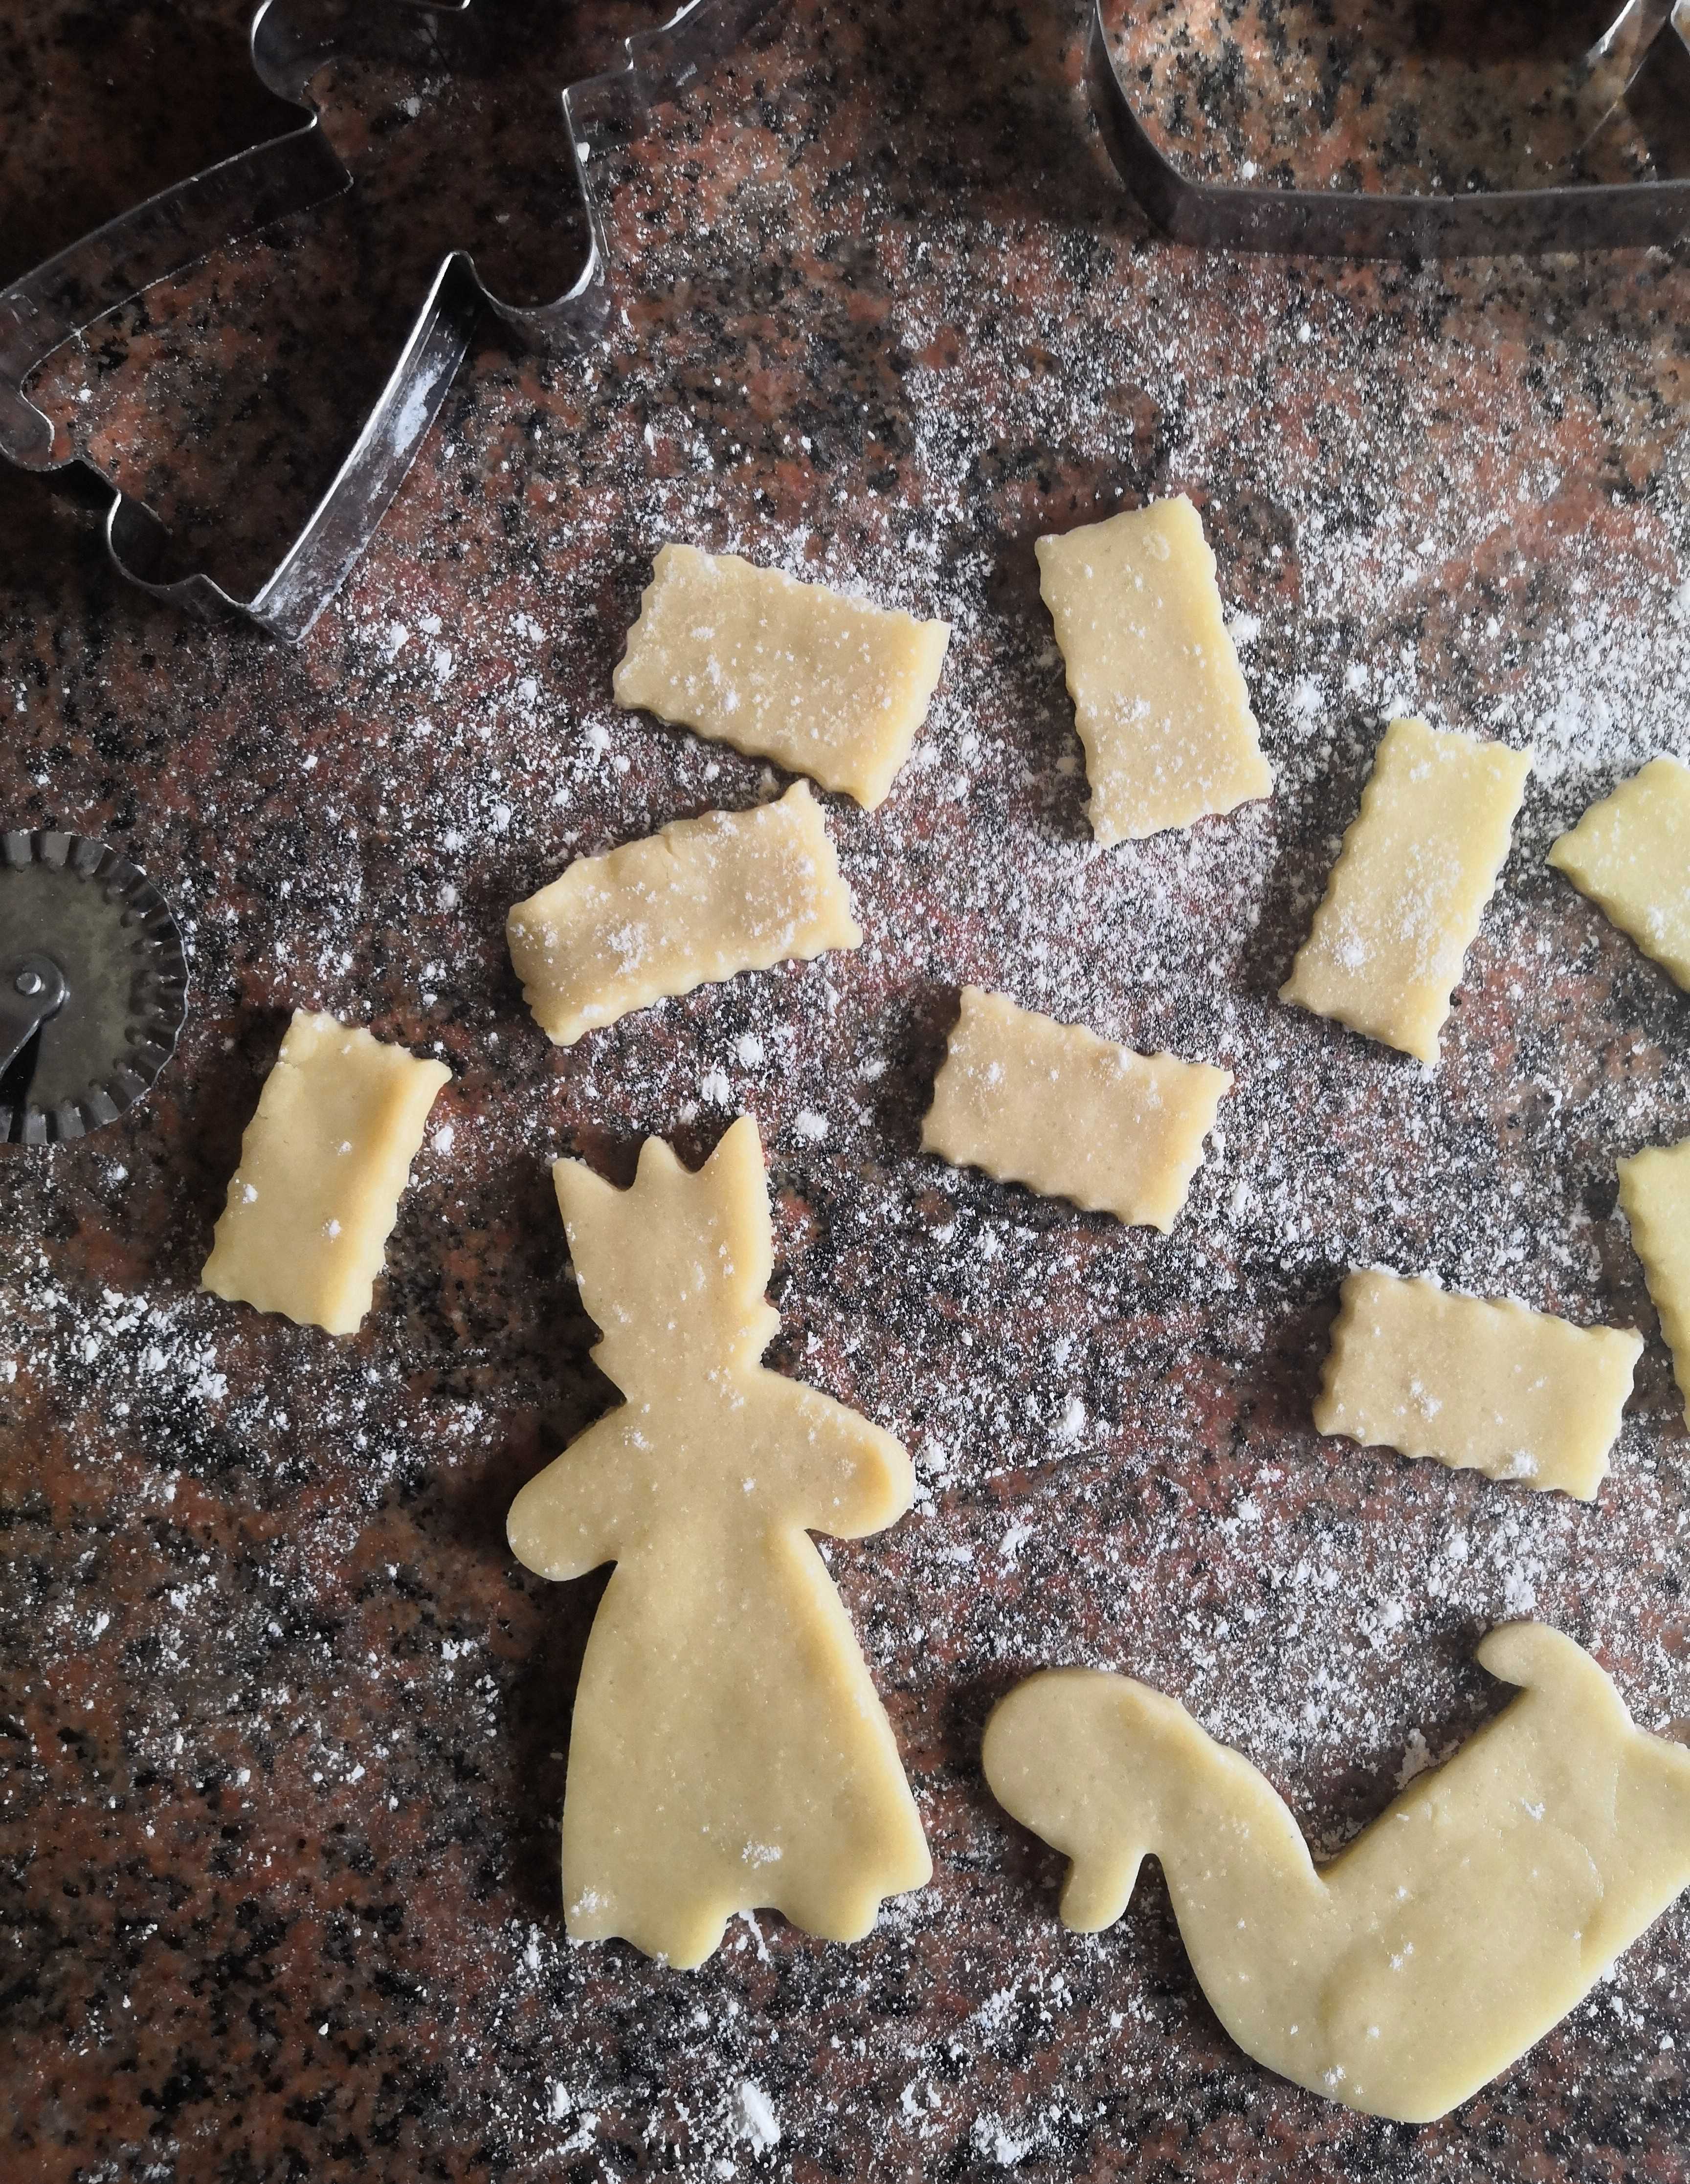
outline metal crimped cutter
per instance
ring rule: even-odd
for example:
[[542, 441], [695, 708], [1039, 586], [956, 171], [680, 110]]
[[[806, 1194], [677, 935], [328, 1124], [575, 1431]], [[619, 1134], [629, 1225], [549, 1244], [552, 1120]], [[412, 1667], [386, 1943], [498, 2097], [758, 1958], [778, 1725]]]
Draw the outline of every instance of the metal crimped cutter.
[[[357, 0], [310, 0], [310, 8], [264, 0], [250, 31], [252, 62], [264, 84], [309, 116], [301, 127], [239, 153], [145, 201], [0, 292], [0, 454], [103, 511], [107, 546], [118, 571], [157, 597], [208, 615], [234, 613], [291, 642], [302, 638], [354, 566], [399, 489], [466, 352], [482, 311], [489, 309], [522, 345], [583, 343], [600, 332], [610, 307], [604, 216], [588, 176], [577, 109], [587, 101], [636, 114], [676, 92], [740, 41], [770, 0], [688, 0], [664, 26], [625, 41], [622, 65], [564, 89], [560, 103], [588, 236], [584, 265], [572, 288], [549, 304], [526, 309], [503, 303], [482, 284], [468, 253], [454, 251], [441, 264], [389, 378], [337, 474], [279, 566], [251, 599], [236, 599], [202, 571], [173, 581], [153, 581], [165, 529], [143, 503], [123, 491], [83, 455], [58, 456], [53, 425], [24, 391], [31, 376], [59, 346], [107, 313], [234, 240], [349, 190], [354, 179], [328, 144], [308, 94], [313, 76], [343, 50], [350, 28], [368, 31], [372, 11], [357, 12]], [[465, 12], [475, 0], [391, 0], [388, 25], [425, 29], [431, 18]]]
[[[1555, 181], [1540, 187], [1404, 195], [1345, 187], [1312, 188], [1199, 179], [1179, 166], [1146, 126], [1112, 56], [1102, 0], [1094, 0], [1085, 72], [1090, 102], [1113, 164], [1146, 214], [1173, 240], [1193, 246], [1246, 251], [1400, 259], [1660, 245], [1690, 232], [1690, 179]], [[1591, 103], [1593, 136], [1641, 86], [1681, 114], [1690, 103], [1690, 0], [1610, 0], [1616, 12], [1567, 73], [1570, 83]], [[1478, 0], [1455, 0], [1481, 27], [1486, 11]]]
[[66, 832], [0, 832], [0, 1141], [38, 1145], [74, 1140], [114, 1120], [142, 1097], [171, 1057], [186, 1014], [187, 973], [181, 940], [170, 909], [156, 887], [115, 848]]

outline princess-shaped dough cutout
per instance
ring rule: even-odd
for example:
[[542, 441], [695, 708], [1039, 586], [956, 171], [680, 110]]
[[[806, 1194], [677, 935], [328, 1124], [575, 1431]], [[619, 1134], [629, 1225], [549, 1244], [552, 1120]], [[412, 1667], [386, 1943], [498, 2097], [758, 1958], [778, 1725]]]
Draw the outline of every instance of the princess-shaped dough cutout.
[[756, 1121], [742, 1116], [699, 1172], [688, 1172], [662, 1139], [644, 1142], [633, 1188], [622, 1192], [577, 1162], [559, 1161], [554, 1176], [584, 1305], [603, 1333], [594, 1356], [627, 1398], [522, 1489], [509, 1515], [510, 1544], [525, 1567], [555, 1580], [616, 1563], [589, 1635], [573, 1714], [561, 1831], [566, 1927], [578, 1941], [618, 1936], [682, 1969], [698, 1965], [718, 1946], [730, 1915], [770, 1906], [812, 1934], [845, 1942], [868, 1932], [883, 1897], [928, 1882], [932, 1864], [890, 1730], [846, 1613], [808, 1531], [861, 1538], [891, 1525], [912, 1499], [912, 1468], [900, 1443], [856, 1413], [758, 1363], [779, 1322], [764, 1295], [773, 1263], [767, 1184]]
[[1417, 1778], [1336, 1858], [1317, 1870], [1293, 1818], [1270, 1784], [1241, 1755], [1213, 1741], [1178, 1703], [1137, 1682], [1102, 1671], [1063, 1670], [1032, 1677], [1002, 1701], [987, 1725], [983, 1758], [992, 1791], [1012, 1814], [1072, 1860], [1060, 1906], [1071, 1929], [1096, 1932], [1122, 1916], [1146, 1853], [1159, 1858], [1192, 1969], [1220, 2020], [1240, 2046], [1269, 2069], [1347, 2107], [1408, 2123], [1437, 2119], [1505, 2070], [1580, 2002], [1619, 1956], [1690, 1882], [1690, 1750], [1638, 1730], [1604, 1671], [1570, 1639], [1547, 1626], [1523, 1622], [1493, 1630], [1477, 1649], [1481, 1663], [1520, 1694], [1445, 1764]]

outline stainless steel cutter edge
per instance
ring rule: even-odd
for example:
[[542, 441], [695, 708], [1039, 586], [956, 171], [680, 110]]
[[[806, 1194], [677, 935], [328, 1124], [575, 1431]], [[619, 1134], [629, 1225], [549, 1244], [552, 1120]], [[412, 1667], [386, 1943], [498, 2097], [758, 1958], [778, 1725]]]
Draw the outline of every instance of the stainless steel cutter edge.
[[[31, 375], [63, 343], [106, 313], [232, 241], [346, 191], [353, 178], [330, 147], [307, 95], [310, 78], [337, 51], [337, 39], [304, 35], [275, 0], [262, 0], [249, 35], [254, 68], [268, 87], [307, 115], [300, 128], [257, 144], [165, 190], [86, 237], [0, 292], [0, 454], [103, 512], [107, 549], [119, 572], [157, 598], [209, 616], [235, 616], [293, 643], [303, 638], [354, 568], [399, 489], [468, 348], [482, 311], [489, 310], [524, 345], [584, 343], [602, 330], [610, 306], [605, 229], [579, 127], [580, 108], [618, 102], [636, 113], [681, 90], [705, 65], [735, 47], [772, 0], [687, 0], [665, 25], [626, 40], [621, 64], [562, 90], [561, 105], [588, 237], [585, 263], [572, 287], [549, 304], [528, 309], [508, 304], [484, 287], [467, 252], [454, 251], [442, 261], [395, 365], [336, 476], [273, 573], [251, 599], [237, 599], [202, 571], [165, 582], [151, 578], [165, 532], [153, 512], [81, 454], [55, 461], [53, 426], [23, 392]], [[471, 0], [398, 0], [412, 14], [464, 13]]]
[[36, 1146], [75, 1141], [114, 1120], [144, 1097], [173, 1056], [187, 1017], [188, 974], [181, 934], [171, 906], [154, 882], [120, 850], [100, 838], [54, 829], [0, 831], [0, 884], [5, 871], [36, 864], [53, 871], [75, 872], [86, 884], [97, 886], [126, 927], [133, 927], [145, 940], [153, 960], [139, 981], [139, 1012], [134, 1044], [124, 1056], [113, 1055], [101, 1076], [49, 1109], [26, 1101], [20, 1112], [0, 1102], [0, 1142]]
[[[1194, 246], [1263, 253], [1408, 260], [1441, 257], [1643, 247], [1669, 243], [1690, 231], [1690, 181], [1567, 185], [1459, 196], [1404, 195], [1218, 184], [1191, 178], [1170, 160], [1145, 127], [1113, 64], [1101, 0], [1094, 0], [1085, 70], [1090, 98], [1111, 162], [1148, 216], [1170, 240]], [[1663, 34], [1676, 32], [1690, 52], [1690, 0], [1676, 0]], [[1626, 0], [1614, 29], [1648, 8], [1652, 0]]]

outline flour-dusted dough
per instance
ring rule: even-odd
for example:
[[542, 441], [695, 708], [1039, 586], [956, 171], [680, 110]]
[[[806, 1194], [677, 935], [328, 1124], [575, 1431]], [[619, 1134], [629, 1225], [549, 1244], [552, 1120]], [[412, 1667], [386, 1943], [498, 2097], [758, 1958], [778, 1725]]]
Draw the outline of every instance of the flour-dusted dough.
[[512, 908], [506, 921], [509, 950], [527, 1003], [548, 1037], [562, 1045], [658, 1000], [787, 960], [809, 960], [831, 949], [855, 949], [862, 940], [822, 816], [806, 784], [797, 783], [777, 802], [737, 813], [717, 811], [677, 823], [605, 855], [576, 861], [559, 879]]
[[1675, 1366], [1677, 1382], [1686, 1398], [1686, 1423], [1690, 1426], [1690, 1139], [1671, 1147], [1648, 1149], [1619, 1163], [1620, 1197]]
[[912, 1468], [899, 1443], [856, 1413], [758, 1362], [779, 1321], [764, 1295], [773, 1263], [767, 1189], [756, 1122], [742, 1117], [697, 1174], [686, 1172], [661, 1139], [645, 1141], [633, 1190], [619, 1192], [580, 1164], [560, 1161], [554, 1173], [584, 1304], [604, 1332], [594, 1356], [627, 1399], [522, 1490], [509, 1516], [511, 1547], [527, 1568], [557, 1580], [617, 1563], [596, 1613], [574, 1702], [561, 1840], [567, 1931], [578, 1940], [621, 1936], [683, 1968], [698, 1964], [719, 1944], [728, 1917], [767, 1905], [827, 1939], [854, 1941], [870, 1930], [882, 1897], [925, 1884], [931, 1862], [889, 1726], [845, 1613], [808, 1532], [861, 1538], [892, 1524], [912, 1499]]
[[956, 1164], [978, 1167], [995, 1177], [1167, 1232], [1184, 1206], [1192, 1177], [1202, 1159], [1203, 1142], [1234, 1080], [1227, 1071], [1161, 1054], [1146, 1056], [1018, 1006], [1001, 994], [968, 987], [923, 1126], [923, 1146]]
[[1314, 1418], [1318, 1431], [1511, 1480], [1590, 1500], [1604, 1476], [1643, 1342], [1632, 1329], [1581, 1329], [1510, 1300], [1491, 1301], [1445, 1290], [1429, 1279], [1406, 1279], [1372, 1268], [1347, 1277]]
[[451, 1072], [438, 1061], [421, 1060], [327, 1015], [296, 1011], [243, 1139], [240, 1158], [202, 1275], [205, 1290], [341, 1334], [354, 1333], [371, 1305], [373, 1288], [432, 1104]]
[[1690, 991], [1690, 767], [1670, 757], [1659, 757], [1588, 811], [1574, 829], [1557, 838], [1548, 859], [1648, 955], [1667, 969], [1680, 985]]
[[1148, 836], [1271, 794], [1273, 783], [1224, 613], [1213, 559], [1194, 505], [1182, 495], [1035, 543], [1044, 601], [1052, 617], [1086, 757], [1092, 832], [1103, 844]]
[[712, 555], [689, 546], [670, 544], [661, 549], [612, 685], [616, 699], [806, 775], [871, 808], [884, 800], [924, 719], [942, 668], [951, 630], [941, 620], [924, 622], [753, 565], [733, 554]]
[[1280, 996], [1433, 1065], [1439, 1058], [1439, 1038], [1463, 965], [1509, 852], [1511, 830], [1531, 766], [1531, 755], [1431, 728], [1420, 719], [1392, 720], [1381, 740], [1358, 816], [1348, 830], [1313, 927]]
[[1226, 2031], [1258, 2062], [1317, 2093], [1363, 2112], [1418, 2123], [1444, 2114], [1507, 2068], [1573, 2008], [1690, 1880], [1690, 1750], [1639, 1731], [1598, 1663], [1560, 1632], [1529, 1622], [1494, 1629], [1477, 1649], [1481, 1664], [1521, 1695], [1440, 1769], [1419, 1775], [1336, 1858], [1316, 1870], [1293, 1817], [1269, 1782], [1240, 1754], [1215, 1741], [1175, 1702], [1140, 1683], [1092, 1669], [1048, 1672], [1012, 1691], [989, 1720], [983, 1758], [991, 1790], [1011, 1814], [1072, 1861], [1061, 1903], [1064, 1923], [1083, 1932], [1106, 1928], [1125, 1910], [1143, 1857], [1157, 1856], [1195, 1974]]

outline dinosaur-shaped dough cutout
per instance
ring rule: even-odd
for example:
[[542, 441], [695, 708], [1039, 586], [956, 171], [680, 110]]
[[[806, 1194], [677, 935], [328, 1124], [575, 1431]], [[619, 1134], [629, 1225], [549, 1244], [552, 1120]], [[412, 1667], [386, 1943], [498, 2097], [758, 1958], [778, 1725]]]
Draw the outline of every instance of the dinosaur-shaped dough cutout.
[[1690, 1750], [1639, 1731], [1604, 1671], [1570, 1638], [1542, 1624], [1519, 1623], [1494, 1629], [1477, 1649], [1481, 1664], [1521, 1693], [1445, 1764], [1418, 1778], [1339, 1856], [1317, 1870], [1292, 1815], [1270, 1785], [1242, 1756], [1213, 1741], [1178, 1703], [1135, 1680], [1096, 1670], [1037, 1674], [1008, 1695], [988, 1722], [983, 1757], [989, 1785], [1008, 1812], [1072, 1860], [1061, 1903], [1063, 1922], [1081, 1932], [1107, 1928], [1125, 1911], [1144, 1855], [1159, 1858], [1191, 1965], [1218, 2017], [1240, 2046], [1269, 2069], [1349, 2108], [1410, 2123], [1442, 2116], [1508, 2067], [1570, 2009], [1690, 1880]]
[[860, 1538], [890, 1526], [911, 1503], [914, 1480], [906, 1452], [890, 1435], [837, 1402], [758, 1363], [779, 1322], [765, 1296], [773, 1256], [765, 1174], [756, 1121], [741, 1117], [700, 1171], [689, 1173], [662, 1139], [645, 1140], [633, 1188], [621, 1192], [579, 1162], [559, 1161], [553, 1173], [584, 1304], [603, 1332], [594, 1356], [627, 1397], [521, 1491], [508, 1519], [511, 1548], [528, 1569], [557, 1580], [616, 1563], [590, 1633], [573, 1713], [561, 1836], [565, 1919], [572, 1939], [621, 1936], [683, 1969], [710, 1956], [734, 1912], [772, 1906], [808, 1932], [844, 1942], [867, 1933], [883, 1897], [925, 1884], [932, 1864], [887, 1719], [811, 1531]]

